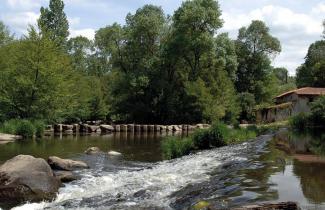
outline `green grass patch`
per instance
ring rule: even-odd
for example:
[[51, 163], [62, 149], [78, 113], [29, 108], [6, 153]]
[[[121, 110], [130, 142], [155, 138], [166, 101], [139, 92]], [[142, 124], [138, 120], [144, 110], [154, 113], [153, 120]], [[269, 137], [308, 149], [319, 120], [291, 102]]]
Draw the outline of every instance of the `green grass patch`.
[[177, 137], [167, 137], [162, 143], [162, 148], [163, 154], [166, 159], [171, 159], [180, 157], [188, 154], [192, 151], [197, 150], [211, 149], [212, 148], [225, 146], [231, 144], [240, 143], [252, 139], [256, 138], [256, 136], [269, 132], [274, 127], [249, 126], [246, 128], [231, 128], [226, 125], [222, 123], [215, 123], [208, 129], [203, 129], [195, 131], [191, 136], [184, 139]]
[[4, 122], [0, 127], [0, 132], [10, 134], [23, 136], [25, 138], [32, 138], [35, 134], [35, 136], [40, 137], [43, 135], [45, 128], [45, 124], [43, 121], [39, 120], [32, 120], [34, 121], [19, 119], [11, 119], [11, 120]]
[[194, 149], [194, 145], [192, 139], [190, 138], [184, 138], [182, 139], [178, 137], [167, 137], [162, 143], [162, 148], [163, 154], [165, 159], [172, 159], [180, 157], [184, 155], [188, 155]]

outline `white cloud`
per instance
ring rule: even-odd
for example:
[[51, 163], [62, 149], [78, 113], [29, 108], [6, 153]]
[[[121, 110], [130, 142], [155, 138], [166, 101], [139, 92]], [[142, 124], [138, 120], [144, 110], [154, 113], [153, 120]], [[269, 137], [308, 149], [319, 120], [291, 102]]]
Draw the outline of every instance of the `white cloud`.
[[85, 28], [87, 29], [82, 29], [78, 30], [74, 29], [70, 29], [70, 37], [82, 36], [86, 37], [91, 40], [94, 39], [95, 34], [95, 30], [91, 28]]
[[70, 26], [78, 25], [80, 22], [80, 18], [78, 17], [67, 17], [69, 23], [69, 27]]
[[325, 12], [325, 3], [319, 3], [317, 6], [312, 9], [312, 13], [317, 14], [315, 15], [323, 14], [324, 16]]
[[[7, 0], [7, 3], [9, 6], [10, 7], [17, 10], [27, 10], [36, 8], [40, 8], [42, 0]], [[43, 1], [44, 3], [44, 0]]]
[[38, 17], [39, 19], [39, 14], [32, 12], [21, 12], [17, 13], [9, 13], [1, 16], [1, 19], [8, 25], [16, 31], [23, 34], [27, 31], [27, 26], [30, 25], [35, 25], [37, 22]]
[[[272, 34], [280, 40], [282, 45], [282, 53], [274, 60], [273, 64], [276, 66], [282, 66], [288, 68], [291, 75], [295, 75], [295, 69], [302, 63], [310, 44], [316, 40], [319, 39], [322, 32], [322, 28], [321, 24], [322, 20], [322, 15], [315, 15], [316, 9], [309, 13], [296, 12], [288, 8], [274, 5], [267, 5], [260, 8], [249, 11], [244, 11], [236, 10], [225, 11], [222, 16], [225, 22], [224, 27], [221, 31], [228, 31], [233, 38], [236, 38], [238, 30], [240, 27], [249, 25], [252, 20], [260, 20], [265, 21], [270, 28]], [[319, 4], [316, 6], [318, 14], [325, 9], [325, 4]]]

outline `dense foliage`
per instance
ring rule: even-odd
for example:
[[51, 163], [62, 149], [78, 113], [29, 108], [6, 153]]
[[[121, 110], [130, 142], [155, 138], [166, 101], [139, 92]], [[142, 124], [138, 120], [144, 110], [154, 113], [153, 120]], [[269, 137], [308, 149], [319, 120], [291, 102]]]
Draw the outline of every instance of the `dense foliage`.
[[290, 123], [292, 127], [299, 130], [303, 130], [309, 127], [324, 127], [325, 125], [325, 96], [322, 96], [318, 98], [318, 99], [311, 103], [311, 112], [309, 113], [302, 113], [292, 117], [290, 120]]
[[[272, 103], [272, 98], [281, 92], [295, 87], [294, 80], [285, 68], [273, 68], [271, 61], [282, 49], [277, 38], [272, 36], [268, 27], [261, 21], [254, 21], [248, 26], [241, 28], [237, 39], [233, 40], [225, 33], [218, 33], [223, 24], [221, 9], [216, 0], [187, 0], [170, 16], [165, 14], [161, 8], [153, 5], [144, 5], [133, 14], [129, 13], [126, 17], [125, 26], [115, 23], [97, 30], [93, 41], [81, 36], [69, 38], [69, 26], [62, 0], [50, 0], [48, 8], [41, 7], [37, 28], [30, 27], [27, 34], [18, 39], [13, 36], [5, 25], [0, 21], [0, 118], [0, 122], [14, 118], [25, 119], [43, 119], [48, 122], [78, 122], [88, 120], [101, 120], [140, 123], [185, 123], [208, 122], [222, 120], [228, 123], [234, 123], [239, 120], [254, 121], [254, 107]], [[301, 86], [312, 77], [314, 85], [322, 85], [324, 78], [322, 52], [324, 43], [320, 41], [311, 46], [304, 69], [308, 69], [307, 73], [303, 70], [299, 71], [297, 80]], [[300, 75], [306, 75], [303, 79]]]

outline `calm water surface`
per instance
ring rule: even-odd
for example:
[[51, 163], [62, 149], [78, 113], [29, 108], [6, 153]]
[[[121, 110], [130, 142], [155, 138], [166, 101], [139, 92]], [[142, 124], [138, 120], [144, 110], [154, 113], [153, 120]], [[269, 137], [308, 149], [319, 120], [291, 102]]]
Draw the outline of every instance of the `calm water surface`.
[[[325, 135], [314, 133], [297, 134], [283, 130], [273, 139], [269, 136], [263, 136], [254, 141], [201, 152], [170, 161], [163, 161], [160, 145], [164, 135], [155, 134], [139, 135], [122, 133], [113, 135], [99, 136], [80, 136], [48, 137], [38, 140], [18, 142], [0, 145], [0, 161], [4, 161], [18, 154], [29, 154], [39, 157], [46, 158], [51, 155], [82, 160], [87, 162], [92, 169], [77, 172], [82, 178], [73, 182], [60, 189], [56, 201], [21, 205], [15, 209], [79, 209], [187, 209], [201, 201], [206, 201], [216, 208], [233, 207], [251, 203], [283, 201], [297, 201], [303, 209], [325, 209], [325, 160], [323, 156], [325, 152]], [[111, 157], [107, 155], [89, 156], [82, 153], [90, 146], [98, 146], [104, 151], [114, 150], [124, 154], [121, 158]]]

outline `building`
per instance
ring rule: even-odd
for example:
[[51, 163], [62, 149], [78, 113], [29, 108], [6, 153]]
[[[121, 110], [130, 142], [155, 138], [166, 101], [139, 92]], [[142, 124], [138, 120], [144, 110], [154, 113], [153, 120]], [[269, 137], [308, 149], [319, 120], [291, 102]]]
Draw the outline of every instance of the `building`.
[[276, 97], [275, 98], [275, 105], [269, 107], [256, 110], [256, 122], [272, 122], [284, 120], [288, 119], [290, 116], [295, 115], [299, 113], [303, 113], [310, 112], [310, 102], [312, 102], [318, 97], [325, 94], [325, 88], [304, 87], [304, 88], [297, 89], [290, 91], [284, 93]]

